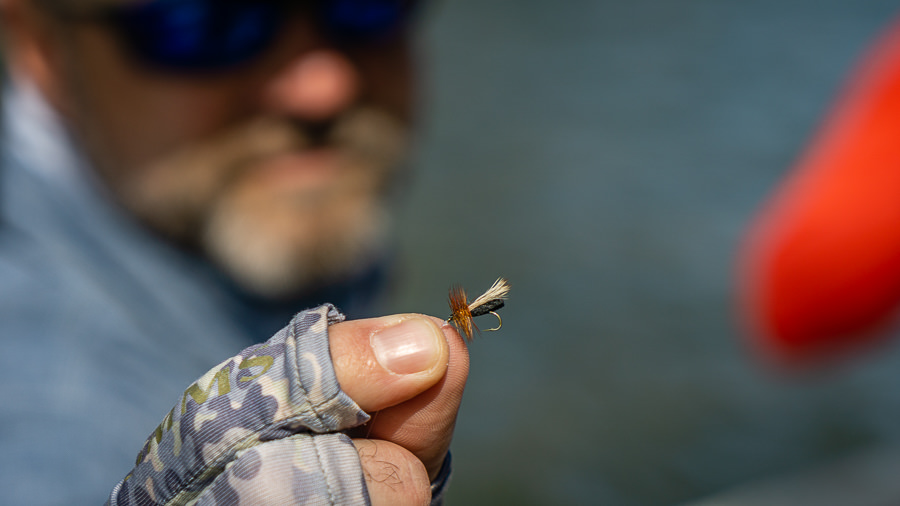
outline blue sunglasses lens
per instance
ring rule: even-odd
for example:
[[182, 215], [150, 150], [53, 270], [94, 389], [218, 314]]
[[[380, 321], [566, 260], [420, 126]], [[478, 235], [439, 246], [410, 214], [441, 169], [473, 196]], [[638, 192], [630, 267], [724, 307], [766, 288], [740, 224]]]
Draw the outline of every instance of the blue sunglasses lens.
[[229, 0], [156, 0], [118, 9], [113, 13], [114, 21], [133, 52], [142, 60], [162, 67], [185, 70], [207, 70], [229, 67], [251, 59], [267, 47], [276, 34], [283, 16], [277, 3]]
[[[152, 0], [152, 1], [118, 7], [111, 13], [112, 19], [129, 47], [140, 60], [159, 67], [180, 71], [211, 71], [225, 69], [250, 61], [267, 49], [278, 34], [287, 15], [292, 11], [290, 2], [283, 0], [258, 1], [246, 0]], [[405, 23], [412, 9], [409, 0], [325, 0], [316, 3], [310, 14], [316, 16], [316, 22], [326, 35], [338, 43], [360, 43], [376, 40], [393, 32]]]
[[339, 42], [358, 42], [381, 38], [393, 32], [405, 24], [413, 8], [412, 2], [401, 0], [333, 0], [322, 3], [319, 16], [322, 27], [330, 37]]

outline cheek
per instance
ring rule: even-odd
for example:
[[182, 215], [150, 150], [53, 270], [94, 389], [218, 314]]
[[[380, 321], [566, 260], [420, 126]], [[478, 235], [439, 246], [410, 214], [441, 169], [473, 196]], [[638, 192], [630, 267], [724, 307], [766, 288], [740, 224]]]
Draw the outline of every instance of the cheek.
[[184, 79], [152, 72], [129, 60], [110, 35], [98, 29], [85, 29], [73, 39], [67, 73], [70, 77], [66, 108], [71, 111], [74, 126], [108, 167], [134, 167], [143, 165], [161, 155], [186, 143], [205, 138], [251, 114], [256, 98], [253, 92], [261, 79], [252, 72], [238, 74], [232, 79]]
[[378, 47], [358, 50], [350, 54], [364, 81], [363, 100], [382, 106], [399, 118], [406, 122], [411, 122], [415, 114], [417, 84], [416, 59], [410, 43], [405, 37]]

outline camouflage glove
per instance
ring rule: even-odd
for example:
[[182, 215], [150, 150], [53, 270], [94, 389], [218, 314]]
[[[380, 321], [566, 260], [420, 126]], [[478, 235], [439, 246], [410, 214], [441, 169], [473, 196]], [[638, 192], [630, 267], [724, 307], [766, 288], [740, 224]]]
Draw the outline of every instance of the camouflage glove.
[[297, 314], [290, 324], [265, 343], [250, 347], [211, 370], [189, 387], [147, 441], [138, 456], [136, 466], [113, 490], [107, 504], [115, 506], [155, 505], [322, 504], [368, 504], [368, 494], [357, 451], [349, 438], [339, 432], [365, 423], [370, 418], [339, 388], [330, 357], [327, 326], [345, 319], [331, 304]]

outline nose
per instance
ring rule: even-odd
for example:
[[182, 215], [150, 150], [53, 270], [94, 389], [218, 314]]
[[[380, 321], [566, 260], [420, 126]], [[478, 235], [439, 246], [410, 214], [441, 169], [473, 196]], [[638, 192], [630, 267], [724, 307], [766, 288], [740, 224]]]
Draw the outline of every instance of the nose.
[[270, 109], [296, 118], [313, 122], [328, 120], [345, 110], [357, 99], [361, 89], [360, 77], [357, 70], [344, 54], [331, 49], [316, 49], [303, 54], [290, 63], [270, 82], [265, 94], [265, 101]]

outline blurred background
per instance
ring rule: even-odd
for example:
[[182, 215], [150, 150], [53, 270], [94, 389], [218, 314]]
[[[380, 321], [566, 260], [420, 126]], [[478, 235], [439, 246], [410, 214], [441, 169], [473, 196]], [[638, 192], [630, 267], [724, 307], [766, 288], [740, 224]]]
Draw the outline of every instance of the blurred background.
[[[400, 222], [401, 275], [390, 310], [445, 315], [448, 285], [459, 281], [475, 296], [502, 274], [514, 284], [501, 332], [484, 334], [472, 346], [471, 374], [454, 444], [455, 473], [448, 504], [593, 504], [630, 505], [708, 504], [776, 504], [764, 491], [809, 488], [823, 490], [836, 483], [834, 469], [849, 469], [871, 494], [895, 494], [893, 469], [900, 471], [900, 376], [900, 342], [839, 367], [788, 377], [767, 369], [748, 350], [733, 311], [733, 260], [746, 224], [804, 146], [861, 52], [900, 10], [895, 1], [782, 0], [738, 1], [479, 0], [438, 3], [431, 8], [424, 27], [427, 114], [415, 163], [417, 171]], [[878, 471], [888, 470], [889, 479], [877, 481]]]

